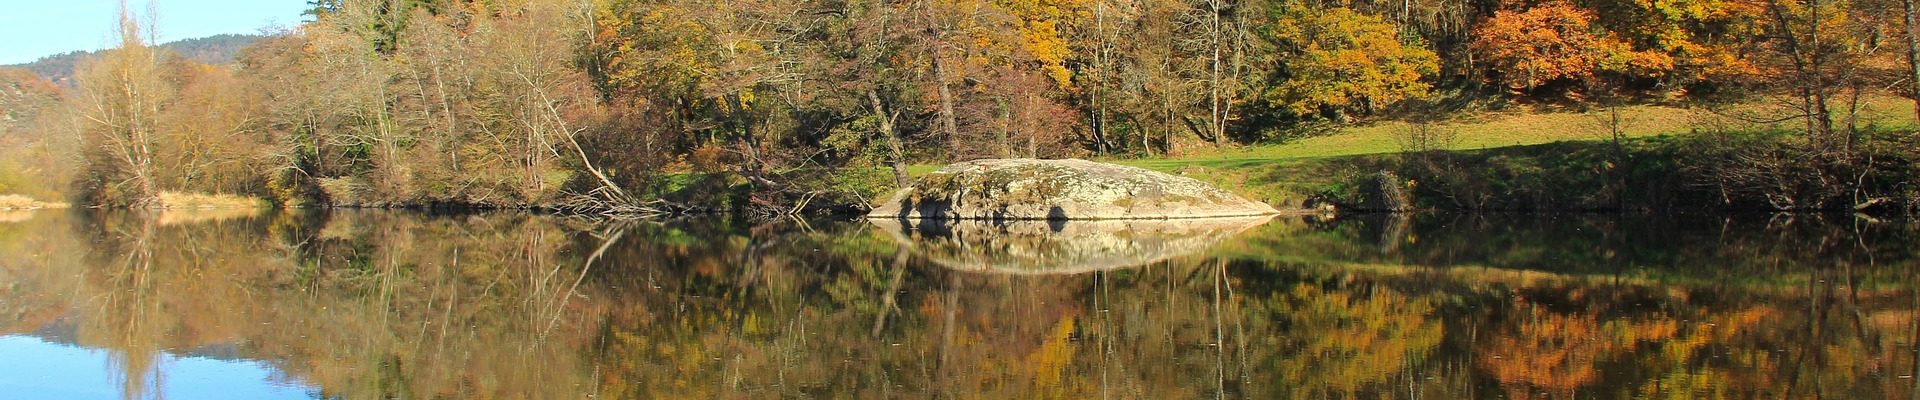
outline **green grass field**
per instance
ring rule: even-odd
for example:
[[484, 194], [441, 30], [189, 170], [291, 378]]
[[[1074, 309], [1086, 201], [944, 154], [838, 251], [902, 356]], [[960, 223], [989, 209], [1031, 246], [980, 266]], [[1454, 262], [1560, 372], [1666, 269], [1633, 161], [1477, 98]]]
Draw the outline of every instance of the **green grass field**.
[[[1285, 143], [1200, 150], [1188, 155], [1157, 159], [1101, 159], [1105, 161], [1184, 175], [1213, 183], [1230, 190], [1283, 207], [1298, 206], [1305, 196], [1335, 183], [1340, 177], [1373, 172], [1364, 170], [1383, 158], [1403, 153], [1403, 143], [1411, 124], [1400, 121], [1382, 121], [1338, 129], [1330, 134]], [[1599, 109], [1586, 111], [1538, 111], [1470, 114], [1432, 125], [1435, 131], [1450, 132], [1453, 139], [1445, 147], [1449, 150], [1468, 151], [1572, 141], [1601, 141], [1610, 138], [1611, 112]], [[1620, 130], [1634, 138], [1690, 134], [1716, 130], [1734, 132], [1796, 129], [1784, 123], [1752, 123], [1782, 113], [1772, 100], [1762, 100], [1711, 111], [1656, 105], [1637, 105], [1618, 108]], [[1912, 129], [1916, 125], [1911, 100], [1890, 96], [1868, 96], [1863, 99], [1856, 125], [1886, 130]]]
[[[1204, 145], [1170, 158], [1098, 158], [1102, 161], [1189, 176], [1280, 207], [1297, 207], [1309, 196], [1354, 175], [1373, 172], [1366, 169], [1404, 151], [1402, 143], [1412, 125], [1404, 121], [1385, 120], [1339, 128], [1327, 134], [1284, 143], [1214, 148]], [[1613, 112], [1602, 108], [1581, 111], [1538, 109], [1469, 113], [1430, 125], [1436, 131], [1450, 133], [1445, 150], [1469, 151], [1573, 141], [1600, 141], [1609, 139]], [[1747, 121], [1770, 119], [1783, 113], [1778, 99], [1762, 99], [1712, 110], [1656, 105], [1639, 105], [1618, 107], [1618, 127], [1630, 138], [1683, 135], [1708, 131], [1741, 132], [1796, 129], [1785, 123], [1756, 123]], [[1856, 125], [1884, 130], [1912, 129], [1916, 125], [1911, 100], [1893, 96], [1863, 96]], [[912, 165], [908, 171], [916, 176], [935, 171], [940, 165]]]
[[[1233, 168], [1268, 162], [1396, 153], [1402, 152], [1401, 138], [1411, 125], [1400, 121], [1381, 121], [1342, 128], [1326, 135], [1279, 144], [1236, 147], [1217, 150], [1203, 149], [1187, 155], [1163, 159], [1109, 159], [1105, 161], [1171, 172], [1184, 167], [1196, 165], [1212, 168]], [[1456, 140], [1447, 147], [1452, 150], [1473, 150], [1568, 141], [1595, 141], [1609, 138], [1608, 113], [1602, 109], [1584, 112], [1540, 111], [1471, 114], [1436, 124], [1434, 129], [1454, 132]], [[1782, 111], [1770, 110], [1772, 101], [1766, 100], [1729, 107], [1718, 112], [1657, 105], [1641, 105], [1620, 107], [1620, 128], [1630, 137], [1686, 134], [1704, 130], [1751, 131], [1794, 128], [1781, 123], [1765, 124], [1744, 122], [1741, 117], [1770, 118]], [[1915, 125], [1911, 101], [1893, 96], [1865, 96], [1858, 124], [1890, 128], [1911, 127]]]

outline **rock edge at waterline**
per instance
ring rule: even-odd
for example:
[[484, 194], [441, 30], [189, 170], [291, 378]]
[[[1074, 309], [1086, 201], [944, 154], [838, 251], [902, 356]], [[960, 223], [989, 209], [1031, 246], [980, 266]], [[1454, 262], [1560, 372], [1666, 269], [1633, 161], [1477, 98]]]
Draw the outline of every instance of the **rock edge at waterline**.
[[983, 220], [1089, 220], [1214, 218], [1275, 215], [1281, 212], [1266, 204], [1250, 200], [1197, 180], [1139, 168], [1081, 160], [987, 159], [952, 164], [921, 178], [914, 185], [902, 189], [868, 214], [872, 218]]
[[1053, 221], [1023, 220], [1003, 221], [926, 219], [906, 221], [887, 218], [868, 219], [869, 223], [895, 240], [899, 245], [934, 264], [959, 271], [1020, 275], [1076, 274], [1137, 267], [1180, 257], [1202, 254], [1272, 220], [1274, 216], [1253, 216], [1176, 220], [1125, 220]]

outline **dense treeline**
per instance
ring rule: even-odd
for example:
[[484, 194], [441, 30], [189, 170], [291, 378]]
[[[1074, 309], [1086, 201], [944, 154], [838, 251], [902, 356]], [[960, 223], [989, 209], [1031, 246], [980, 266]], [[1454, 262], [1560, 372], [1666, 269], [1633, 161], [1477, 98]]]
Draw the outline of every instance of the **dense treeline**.
[[[1332, 2], [1296, 0], [514, 0], [316, 0], [307, 23], [247, 47], [232, 66], [208, 66], [150, 46], [139, 20], [124, 14], [121, 45], [82, 65], [71, 88], [55, 89], [34, 117], [0, 128], [0, 139], [34, 144], [41, 154], [65, 154], [80, 166], [71, 195], [91, 204], [139, 206], [165, 191], [253, 194], [285, 202], [348, 205], [538, 206], [600, 210], [649, 208], [661, 203], [774, 212], [828, 204], [857, 204], [906, 178], [905, 165], [989, 157], [1159, 156], [1224, 144], [1281, 141], [1393, 112], [1440, 114], [1462, 99], [1574, 102], [1650, 101], [1701, 102], [1757, 95], [1780, 96], [1784, 110], [1758, 118], [1805, 122], [1795, 146], [1822, 162], [1847, 163], [1865, 132], [1856, 114], [1863, 92], [1909, 93], [1916, 86], [1909, 3], [1866, 0]], [[4, 190], [50, 193], [53, 179], [39, 187]]]

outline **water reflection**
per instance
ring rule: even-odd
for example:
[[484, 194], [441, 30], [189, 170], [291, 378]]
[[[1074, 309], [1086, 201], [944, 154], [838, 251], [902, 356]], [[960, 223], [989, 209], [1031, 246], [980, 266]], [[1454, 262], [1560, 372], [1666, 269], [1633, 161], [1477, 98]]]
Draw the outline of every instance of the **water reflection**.
[[[179, 378], [187, 359], [228, 360], [257, 370], [219, 372], [226, 381], [295, 384], [299, 394], [333, 398], [737, 398], [746, 397], [1193, 398], [1437, 397], [1441, 398], [1764, 397], [1907, 398], [1916, 391], [1916, 226], [1910, 222], [1807, 217], [1425, 216], [1409, 219], [1278, 219], [1186, 255], [1138, 256], [1146, 265], [1069, 274], [985, 274], [955, 269], [922, 243], [981, 248], [967, 234], [911, 236], [915, 249], [860, 220], [755, 224], [708, 219], [618, 226], [526, 214], [440, 215], [377, 212], [275, 213], [183, 219], [74, 209], [0, 223], [0, 341], [0, 357], [15, 340], [79, 350], [33, 357], [35, 364], [92, 363], [114, 383], [107, 396], [142, 398], [231, 384]], [[75, 377], [40, 379], [88, 397]], [[0, 369], [0, 382], [20, 382], [25, 371]]]
[[38, 214], [38, 211], [22, 210], [0, 210], [0, 223], [15, 223], [28, 221]]
[[1010, 220], [1006, 221], [870, 219], [870, 223], [916, 255], [942, 266], [959, 270], [1015, 274], [1072, 274], [1140, 266], [1181, 256], [1203, 252], [1222, 242], [1269, 221], [1271, 216], [1174, 220]]
[[141, 398], [140, 393], [159, 398], [190, 399], [307, 399], [317, 396], [303, 382], [289, 382], [276, 375], [271, 367], [252, 360], [225, 358], [217, 348], [183, 355], [159, 354], [149, 376], [133, 380], [125, 376], [115, 376], [120, 370], [101, 367], [115, 363], [114, 358], [122, 356], [105, 350], [79, 347], [34, 336], [0, 336], [0, 358], [10, 362], [0, 364], [0, 392], [11, 398], [44, 398], [77, 399], [122, 397], [125, 382], [144, 382], [145, 386], [125, 397]]

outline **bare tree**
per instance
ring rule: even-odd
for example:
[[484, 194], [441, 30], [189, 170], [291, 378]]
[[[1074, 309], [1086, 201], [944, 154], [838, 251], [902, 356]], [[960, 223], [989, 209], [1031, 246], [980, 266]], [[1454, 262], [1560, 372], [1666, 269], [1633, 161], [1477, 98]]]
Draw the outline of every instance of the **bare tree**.
[[97, 204], [132, 206], [138, 207], [151, 204], [160, 190], [155, 179], [155, 156], [157, 121], [164, 105], [172, 94], [168, 84], [160, 79], [159, 52], [150, 46], [143, 27], [123, 0], [120, 6], [119, 29], [119, 45], [85, 67], [77, 77], [76, 108], [86, 148], [88, 167], [86, 187], [88, 200]]

